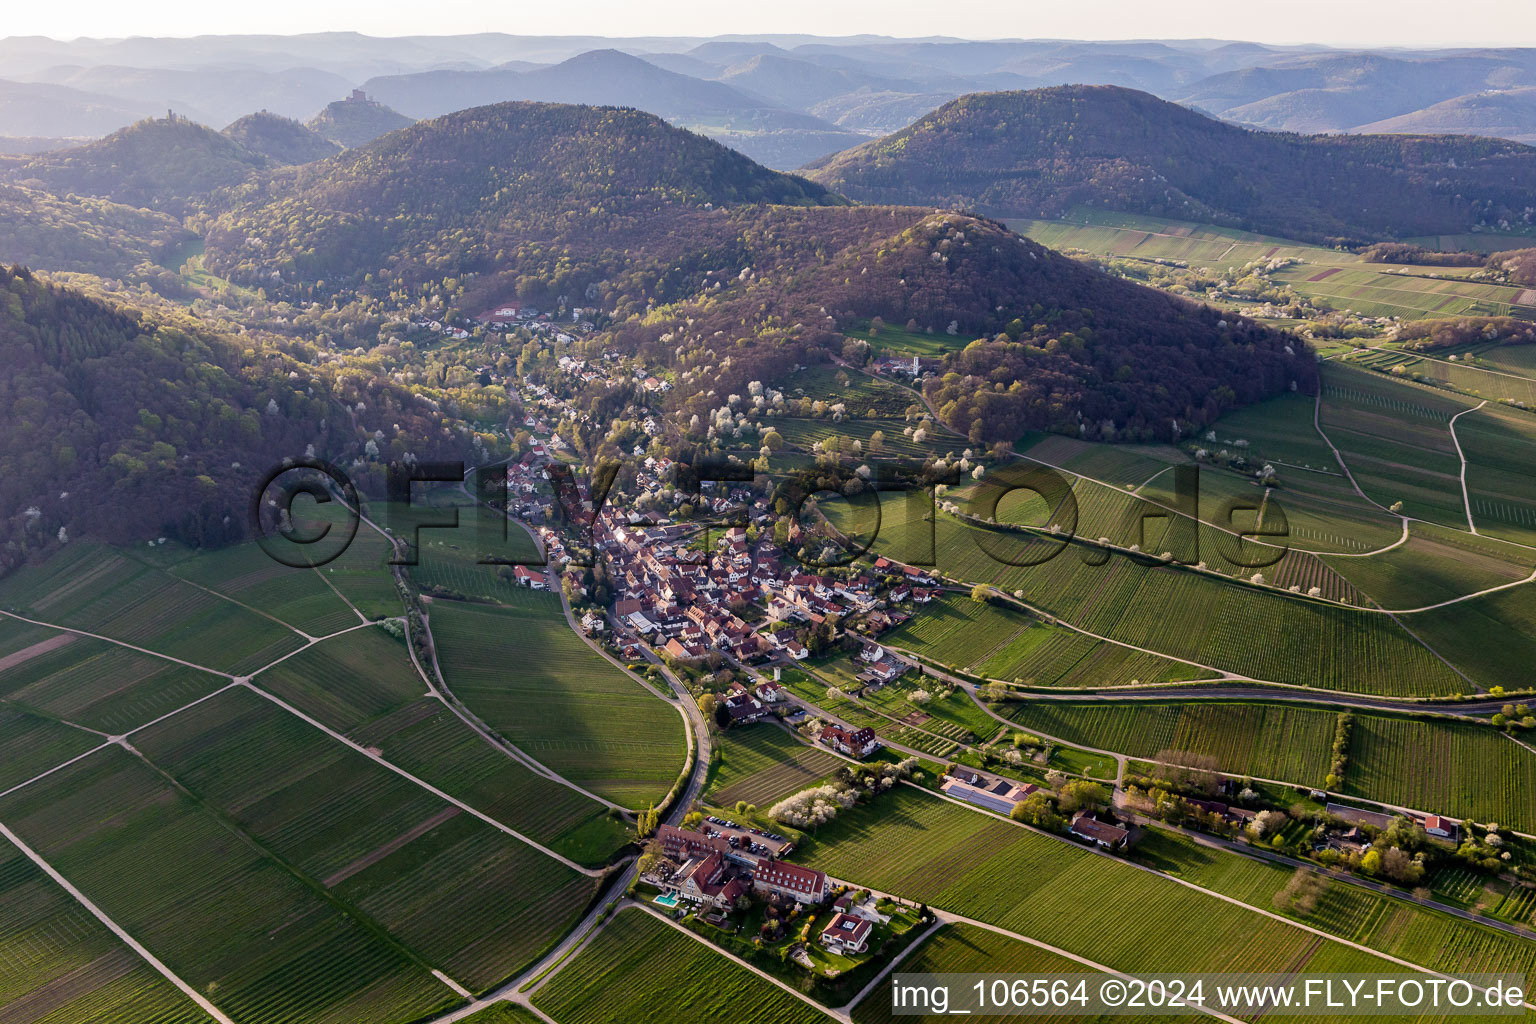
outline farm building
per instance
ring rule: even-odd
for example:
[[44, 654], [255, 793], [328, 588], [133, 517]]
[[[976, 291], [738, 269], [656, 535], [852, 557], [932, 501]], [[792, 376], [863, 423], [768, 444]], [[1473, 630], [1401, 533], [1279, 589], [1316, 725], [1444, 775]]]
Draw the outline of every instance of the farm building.
[[1009, 814], [1020, 803], [1040, 787], [1033, 784], [1019, 785], [1008, 780], [985, 776], [975, 772], [969, 772], [970, 779], [950, 775], [945, 777], [940, 785], [941, 790], [947, 795], [1002, 814]]

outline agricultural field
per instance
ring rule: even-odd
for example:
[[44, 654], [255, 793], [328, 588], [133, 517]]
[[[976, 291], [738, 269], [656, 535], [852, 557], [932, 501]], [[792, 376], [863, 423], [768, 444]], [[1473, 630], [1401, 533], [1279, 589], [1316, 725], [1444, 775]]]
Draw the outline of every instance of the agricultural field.
[[[1334, 878], [1329, 882], [1312, 914], [1285, 913], [1308, 926], [1438, 971], [1509, 971], [1528, 973], [1536, 969], [1536, 944], [1526, 939]], [[1151, 828], [1134, 850], [1136, 861], [1270, 912], [1275, 911], [1273, 896], [1286, 885], [1293, 869], [1212, 849], [1168, 830]]]
[[6, 911], [0, 918], [0, 1004], [9, 1020], [62, 1024], [80, 1021], [110, 1021], [114, 1024], [207, 1024], [213, 1019], [115, 936], [11, 843], [0, 837], [0, 904]]
[[1328, 771], [1337, 714], [1329, 710], [1254, 703], [1180, 703], [1142, 700], [1117, 703], [1075, 703], [1045, 699], [1004, 704], [1005, 714], [1026, 731], [1066, 742], [1151, 759], [1166, 751], [1210, 755], [1224, 772], [1320, 786]]
[[765, 808], [778, 800], [810, 786], [835, 772], [843, 762], [828, 752], [808, 746], [785, 730], [772, 726], [760, 726], [726, 731], [717, 743], [722, 759], [711, 775], [708, 791], [710, 801], [715, 805], [728, 807], [742, 801]]
[[449, 687], [472, 711], [528, 755], [564, 777], [623, 805], [641, 809], [659, 800], [670, 790], [683, 764], [684, 726], [677, 708], [592, 651], [567, 625], [556, 596], [525, 591], [511, 596], [518, 604], [495, 607], [440, 600], [432, 602], [430, 620], [440, 665]]
[[533, 1004], [560, 1024], [627, 1024], [631, 1021], [664, 1019], [675, 1024], [714, 1024], [720, 1020], [771, 1021], [780, 1024], [827, 1024], [832, 1018], [714, 951], [710, 945], [634, 907], [619, 911], [586, 947], [533, 995]]
[[[935, 523], [940, 572], [966, 583], [989, 582], [1073, 626], [1132, 646], [1186, 660], [1211, 675], [1224, 671], [1259, 679], [1344, 691], [1398, 695], [1456, 693], [1466, 682], [1399, 624], [1386, 616], [1189, 570], [1156, 565], [1126, 554], [1034, 536], [984, 529], [941, 514]], [[899, 535], [907, 505], [893, 501], [882, 504], [887, 526]], [[830, 502], [822, 507], [833, 522], [849, 513], [846, 503]], [[874, 549], [900, 559], [902, 553], [882, 541]]]
[[315, 1020], [412, 1020], [457, 1004], [460, 998], [399, 946], [363, 925], [359, 920], [135, 756], [113, 746], [0, 801], [0, 820], [177, 974], [237, 1021], [261, 1024]]
[[70, 546], [41, 565], [26, 567], [0, 582], [0, 605], [28, 618], [94, 633], [219, 671], [233, 673], [253, 671], [300, 647], [305, 640], [296, 630], [135, 559], [131, 553], [84, 543]]
[[957, 351], [974, 339], [965, 335], [952, 336], [942, 331], [931, 332], [890, 324], [872, 330], [870, 321], [863, 321], [847, 331], [846, 336], [868, 341], [876, 353], [901, 358], [916, 356], [926, 358], [939, 357], [953, 351]]
[[842, 814], [803, 846], [799, 859], [838, 878], [916, 900], [1032, 937], [1118, 971], [1306, 970], [1313, 971], [1383, 970], [1381, 960], [1317, 938], [1301, 929], [1078, 847], [942, 801], [907, 786], [882, 797], [880, 812], [862, 807]]
[[359, 615], [328, 582], [320, 569], [290, 567], [273, 559], [254, 542], [211, 551], [200, 552], [170, 566], [168, 570], [172, 576], [214, 591], [311, 636], [325, 636], [359, 623]]
[[347, 732], [419, 698], [426, 690], [426, 684], [412, 665], [404, 639], [391, 636], [378, 626], [367, 626], [319, 642], [253, 677], [257, 684], [339, 731]]
[[[903, 961], [900, 967], [901, 973], [1005, 974], [1038, 975], [1093, 973], [1092, 969], [1074, 960], [1008, 936], [970, 925], [946, 925]], [[950, 1017], [937, 1015], [897, 1015], [892, 1012], [891, 984], [887, 979], [874, 988], [854, 1009], [852, 1017], [855, 1024], [930, 1024]], [[1149, 1022], [1155, 1019], [1124, 1015], [1108, 1016], [1072, 1015], [1073, 1020], [1096, 1024]], [[975, 1015], [974, 1020], [1049, 1020], [1049, 1017]], [[1170, 1015], [1156, 1018], [1160, 1020], [1193, 1019]]]
[[[0, 657], [0, 700], [103, 733], [121, 734], [195, 700], [229, 682], [227, 678], [102, 640], [63, 631], [37, 630], [27, 645]], [[7, 631], [13, 619], [0, 624]]]
[[1536, 753], [1489, 727], [1473, 724], [1357, 715], [1350, 748], [1350, 766], [1346, 776], [1346, 792], [1364, 798], [1485, 823], [1492, 822], [1526, 833], [1536, 832], [1536, 808], [1529, 796], [1536, 791]]
[[522, 967], [569, 928], [593, 894], [596, 882], [344, 745], [250, 691], [233, 690], [135, 736], [134, 744], [148, 762], [213, 812], [232, 823], [332, 903], [387, 935], [416, 961], [442, 971], [475, 992], [490, 988]]

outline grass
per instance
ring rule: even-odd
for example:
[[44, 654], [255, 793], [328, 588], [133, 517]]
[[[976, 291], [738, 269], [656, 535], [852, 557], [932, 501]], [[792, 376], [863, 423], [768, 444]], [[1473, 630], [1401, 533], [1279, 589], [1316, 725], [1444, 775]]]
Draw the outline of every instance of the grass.
[[458, 997], [395, 946], [320, 894], [125, 750], [112, 747], [0, 802], [0, 817], [34, 849], [177, 974], [242, 1024], [276, 1024], [306, 1020], [408, 1020], [438, 1012], [458, 1002]]
[[595, 882], [371, 761], [249, 691], [233, 690], [135, 736], [135, 747], [209, 809], [228, 820], [350, 913], [384, 932], [426, 964], [442, 970], [476, 992], [488, 989], [525, 966], [575, 922], [594, 892]]
[[834, 773], [843, 762], [831, 754], [803, 744], [798, 738], [775, 726], [762, 725], [752, 727], [727, 730], [715, 744], [722, 755], [720, 762], [713, 770], [709, 780], [708, 799], [717, 805], [730, 806], [742, 801], [765, 807]]
[[824, 1024], [831, 1018], [712, 950], [710, 946], [675, 929], [641, 910], [630, 908], [619, 912], [578, 956], [550, 979], [533, 997], [535, 1006], [563, 1024], [620, 1024], [631, 1021], [664, 1019], [675, 1024], [713, 1024], [719, 1020], [772, 1021], [776, 1024]]
[[170, 567], [171, 575], [211, 589], [271, 616], [312, 636], [323, 636], [357, 624], [358, 616], [314, 568], [292, 568], [273, 559], [255, 543], [246, 543], [220, 549], [204, 550]]
[[868, 341], [876, 352], [880, 354], [906, 358], [916, 355], [924, 358], [941, 356], [963, 348], [975, 339], [965, 334], [951, 336], [939, 329], [931, 333], [921, 329], [913, 330], [897, 325], [888, 324], [873, 332], [868, 321], [862, 321], [846, 332], [847, 336]]
[[451, 689], [471, 710], [517, 746], [564, 777], [627, 807], [643, 808], [661, 799], [674, 783], [684, 759], [684, 728], [676, 708], [594, 653], [567, 626], [557, 597], [525, 591], [514, 596], [517, 606], [502, 608], [435, 600], [429, 616], [443, 672]]
[[114, 1024], [201, 1024], [212, 1019], [118, 939], [14, 846], [0, 838], [0, 905], [6, 908], [0, 919], [0, 1004], [13, 1019], [58, 1024], [80, 1021], [110, 1021]]

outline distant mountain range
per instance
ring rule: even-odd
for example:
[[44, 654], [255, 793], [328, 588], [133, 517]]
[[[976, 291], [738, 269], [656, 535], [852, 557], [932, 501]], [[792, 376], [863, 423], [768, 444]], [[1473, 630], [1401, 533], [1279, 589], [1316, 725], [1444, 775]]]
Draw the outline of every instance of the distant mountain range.
[[1536, 149], [1504, 140], [1458, 136], [1362, 135], [1309, 135], [1256, 131], [1221, 122], [1143, 92], [1111, 86], [1070, 86], [1031, 91], [978, 94], [955, 100], [894, 134], [831, 157], [809, 172], [813, 179], [856, 200], [972, 209], [998, 217], [1060, 217], [1082, 205], [1227, 225], [1290, 237], [1345, 243], [1469, 231], [1527, 219], [1531, 196], [1536, 194]]
[[[1114, 85], [1139, 89], [1243, 126], [1310, 133], [1401, 132], [1480, 134], [1536, 143], [1536, 48], [1356, 52], [1223, 41], [1103, 42], [784, 36], [708, 39], [677, 38], [527, 37], [493, 34], [434, 37], [371, 38], [351, 32], [304, 35], [58, 41], [30, 38], [0, 39], [0, 153], [22, 148], [4, 137], [25, 137], [34, 152], [58, 138], [93, 138], [168, 109], [214, 127], [260, 109], [305, 122], [356, 87], [411, 120], [509, 99], [631, 105], [708, 135], [775, 167], [788, 170], [902, 127], [954, 98], [977, 92], [1026, 90], [1065, 84]], [[337, 128], [329, 137], [346, 145], [360, 144], [378, 133]]]

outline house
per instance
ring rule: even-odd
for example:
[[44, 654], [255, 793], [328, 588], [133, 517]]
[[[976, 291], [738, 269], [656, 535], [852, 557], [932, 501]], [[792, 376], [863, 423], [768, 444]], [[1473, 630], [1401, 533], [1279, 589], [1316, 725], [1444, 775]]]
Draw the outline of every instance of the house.
[[969, 781], [952, 774], [944, 778], [940, 785], [941, 791], [950, 796], [1002, 814], [1010, 814], [1016, 806], [1040, 788], [1033, 784], [1021, 786], [1006, 779], [985, 777], [973, 771], [967, 771], [968, 775], [977, 781]]
[[873, 930], [872, 922], [846, 913], [838, 913], [825, 928], [820, 937], [820, 941], [832, 952], [846, 955], [866, 952], [868, 940]]
[[719, 910], [730, 910], [739, 897], [746, 894], [748, 890], [744, 881], [734, 873], [720, 852], [712, 852], [704, 856], [690, 859], [672, 879], [671, 884], [680, 895], [695, 902], [707, 904]]
[[722, 703], [733, 724], [738, 725], [752, 724], [760, 721], [770, 713], [768, 708], [749, 693], [742, 692], [730, 694]]
[[871, 896], [860, 901], [857, 894], [849, 891], [833, 902], [833, 909], [835, 913], [848, 914], [868, 921], [874, 924], [888, 923], [890, 919], [888, 916], [880, 914], [877, 908], [876, 900]]
[[1087, 811], [1082, 811], [1071, 821], [1070, 832], [1074, 835], [1091, 842], [1103, 849], [1116, 850], [1123, 847], [1129, 835], [1129, 830], [1118, 826], [1099, 821]]
[[514, 568], [514, 578], [518, 585], [541, 591], [548, 590], [548, 580], [544, 573], [531, 571], [528, 567], [517, 564]]
[[775, 704], [783, 701], [785, 697], [782, 689], [778, 683], [771, 681], [764, 681], [759, 683], [754, 687], [752, 692], [758, 699], [767, 704]]
[[818, 904], [826, 897], [826, 877], [824, 872], [768, 858], [758, 861], [753, 877], [753, 889], [760, 893], [786, 896], [804, 904]]
[[868, 727], [852, 729], [836, 724], [826, 726], [819, 737], [823, 743], [844, 754], [852, 757], [863, 758], [873, 753], [879, 746], [874, 730]]
[[1459, 829], [1457, 823], [1439, 815], [1429, 815], [1424, 820], [1424, 830], [1430, 836], [1450, 840], [1455, 843], [1459, 838]]
[[699, 856], [714, 852], [728, 857], [732, 850], [727, 840], [719, 836], [707, 836], [702, 833], [663, 823], [658, 828], [656, 836], [665, 854], [669, 859], [682, 863]]

